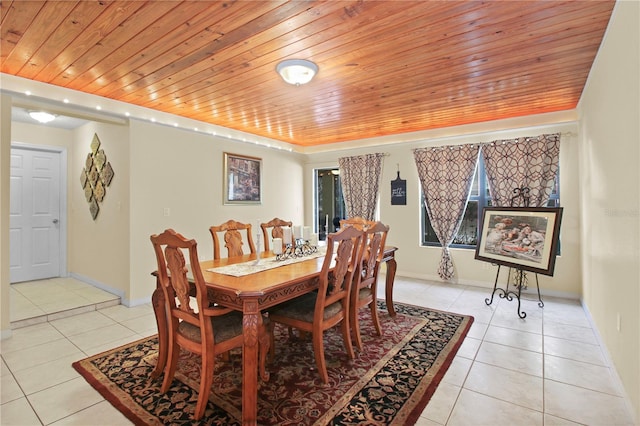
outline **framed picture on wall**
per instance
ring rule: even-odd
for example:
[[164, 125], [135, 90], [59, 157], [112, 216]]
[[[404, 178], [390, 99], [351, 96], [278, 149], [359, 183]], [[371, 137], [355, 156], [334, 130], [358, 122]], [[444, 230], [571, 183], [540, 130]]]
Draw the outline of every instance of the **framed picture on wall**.
[[400, 173], [398, 170], [396, 179], [391, 181], [391, 205], [406, 205], [406, 180], [400, 178]]
[[546, 275], [553, 275], [562, 213], [562, 208], [496, 207], [487, 207], [483, 211], [480, 239], [476, 247], [475, 259], [525, 270]]
[[223, 178], [224, 182], [224, 204], [260, 204], [262, 195], [261, 184], [262, 161], [260, 158], [228, 153], [225, 152], [223, 168], [224, 174]]

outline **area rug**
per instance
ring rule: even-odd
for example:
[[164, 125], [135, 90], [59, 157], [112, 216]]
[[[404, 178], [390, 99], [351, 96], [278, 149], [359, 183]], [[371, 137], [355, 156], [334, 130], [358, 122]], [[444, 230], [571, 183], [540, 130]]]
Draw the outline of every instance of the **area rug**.
[[[368, 309], [362, 309], [360, 315], [363, 350], [357, 351], [354, 361], [347, 358], [339, 330], [333, 328], [325, 333], [325, 353], [330, 382], [324, 385], [317, 372], [310, 339], [290, 338], [287, 328], [275, 326], [275, 358], [268, 366], [270, 377], [268, 382], [259, 381], [258, 400], [258, 425], [346, 425], [350, 424], [383, 425], [410, 425], [414, 424], [436, 389], [472, 324], [473, 317], [402, 304], [395, 304], [396, 318], [388, 316], [384, 302], [379, 301], [382, 336], [375, 335]], [[157, 336], [152, 336], [73, 363], [74, 368], [116, 408], [136, 425], [241, 425], [241, 351], [232, 352], [229, 361], [217, 361], [214, 381], [204, 419], [195, 423], [191, 418], [196, 404], [200, 370], [199, 357], [182, 352], [177, 373], [169, 392], [160, 393], [161, 377], [155, 380], [149, 378], [157, 359]]]

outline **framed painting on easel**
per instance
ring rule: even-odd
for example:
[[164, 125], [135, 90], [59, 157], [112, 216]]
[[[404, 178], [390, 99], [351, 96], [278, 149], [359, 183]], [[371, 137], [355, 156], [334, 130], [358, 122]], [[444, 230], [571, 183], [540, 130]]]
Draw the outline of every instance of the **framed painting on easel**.
[[562, 208], [500, 207], [487, 207], [483, 211], [480, 239], [476, 247], [475, 259], [538, 273], [552, 276], [554, 271], [562, 212]]

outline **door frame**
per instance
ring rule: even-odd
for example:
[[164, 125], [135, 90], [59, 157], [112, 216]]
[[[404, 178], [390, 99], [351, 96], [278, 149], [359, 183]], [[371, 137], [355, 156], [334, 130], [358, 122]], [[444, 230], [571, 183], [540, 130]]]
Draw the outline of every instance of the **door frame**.
[[60, 213], [59, 224], [60, 228], [59, 251], [59, 277], [68, 277], [67, 264], [67, 199], [67, 183], [68, 179], [67, 158], [68, 152], [66, 147], [47, 145], [41, 145], [11, 141], [11, 149], [15, 148], [34, 151], [47, 152], [52, 152], [60, 154], [60, 168], [59, 172], [60, 180], [60, 192], [59, 196], [60, 204]]

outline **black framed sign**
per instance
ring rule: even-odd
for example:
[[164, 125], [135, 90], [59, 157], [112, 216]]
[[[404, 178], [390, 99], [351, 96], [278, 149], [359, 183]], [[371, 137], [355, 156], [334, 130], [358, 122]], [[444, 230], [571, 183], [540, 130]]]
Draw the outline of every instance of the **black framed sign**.
[[391, 205], [406, 205], [406, 180], [400, 179], [400, 173], [398, 170], [397, 174], [397, 178], [391, 182]]
[[476, 247], [475, 259], [512, 267], [551, 276], [553, 275], [562, 213], [562, 208], [499, 207], [486, 207], [483, 211], [480, 239]]

